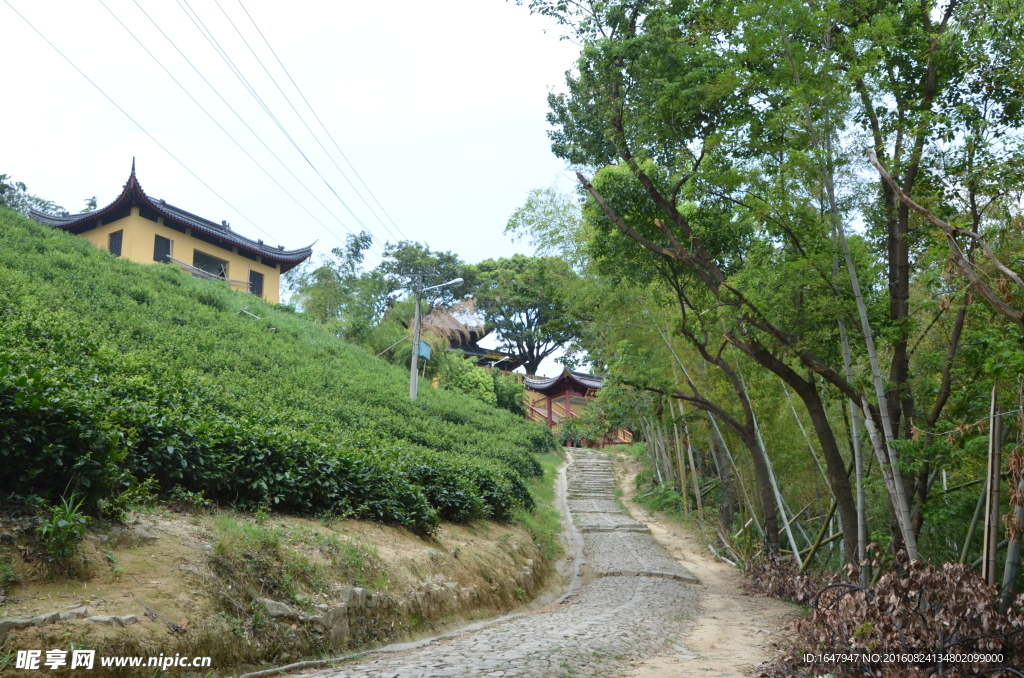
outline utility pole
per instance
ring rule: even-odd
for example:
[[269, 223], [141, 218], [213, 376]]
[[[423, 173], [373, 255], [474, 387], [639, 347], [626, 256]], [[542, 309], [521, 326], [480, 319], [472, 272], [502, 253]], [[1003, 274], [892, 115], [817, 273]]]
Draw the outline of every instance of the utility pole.
[[420, 301], [422, 293], [424, 273], [417, 273], [415, 279], [414, 294], [415, 304], [412, 354], [411, 361], [410, 390], [410, 400], [416, 400], [418, 396], [418, 369], [419, 347], [421, 328], [421, 318]]
[[416, 400], [418, 396], [418, 363], [420, 347], [421, 325], [421, 319], [420, 302], [424, 292], [447, 286], [457, 286], [463, 284], [463, 278], [458, 278], [436, 285], [424, 288], [423, 283], [424, 273], [415, 273], [414, 294], [415, 302], [412, 352], [410, 382], [410, 400]]

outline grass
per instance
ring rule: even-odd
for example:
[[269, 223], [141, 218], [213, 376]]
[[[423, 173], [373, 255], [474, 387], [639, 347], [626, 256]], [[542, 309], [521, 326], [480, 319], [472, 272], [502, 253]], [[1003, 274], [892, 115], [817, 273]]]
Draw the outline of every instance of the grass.
[[561, 514], [555, 506], [556, 493], [555, 486], [557, 471], [564, 459], [560, 451], [536, 456], [544, 472], [540, 477], [532, 479], [529, 484], [530, 490], [535, 499], [535, 508], [531, 511], [519, 510], [514, 515], [514, 520], [529, 532], [547, 562], [552, 563], [564, 556], [564, 547], [561, 540], [562, 527]]
[[287, 600], [301, 607], [307, 607], [306, 594], [325, 593], [338, 585], [358, 586], [373, 590], [387, 589], [388, 577], [376, 546], [357, 539], [324, 534], [300, 528], [273, 527], [237, 514], [223, 513], [212, 520], [215, 544], [211, 565], [222, 579], [230, 583], [237, 599], [246, 604], [263, 597]]

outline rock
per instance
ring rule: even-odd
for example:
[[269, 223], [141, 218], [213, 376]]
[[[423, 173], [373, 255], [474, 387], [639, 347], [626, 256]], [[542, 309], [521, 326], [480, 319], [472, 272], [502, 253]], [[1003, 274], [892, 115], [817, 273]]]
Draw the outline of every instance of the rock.
[[349, 634], [348, 605], [342, 604], [329, 608], [322, 617], [322, 624], [327, 631], [331, 644], [335, 646], [341, 646], [348, 642]]
[[4, 531], [3, 533], [0, 533], [0, 543], [7, 544], [12, 544], [14, 541], [13, 535]]
[[115, 616], [94, 616], [86, 618], [89, 621], [105, 625], [112, 626], [121, 627], [122, 625], [120, 618]]
[[285, 604], [269, 599], [257, 599], [265, 607], [268, 616], [272, 619], [283, 619], [298, 620], [301, 616]]
[[358, 607], [364, 607], [366, 604], [366, 590], [360, 587], [354, 587], [351, 591], [351, 599], [348, 604]]
[[33, 626], [42, 626], [54, 623], [60, 620], [60, 612], [50, 612], [36, 617], [32, 619]]
[[88, 608], [84, 606], [80, 606], [60, 614], [60, 619], [65, 620], [85, 618], [88, 614]]
[[135, 540], [134, 533], [119, 526], [114, 526], [109, 531], [107, 535], [108, 540], [115, 548], [131, 546]]
[[160, 537], [149, 533], [142, 525], [134, 527], [133, 534], [141, 543], [150, 543], [160, 539]]

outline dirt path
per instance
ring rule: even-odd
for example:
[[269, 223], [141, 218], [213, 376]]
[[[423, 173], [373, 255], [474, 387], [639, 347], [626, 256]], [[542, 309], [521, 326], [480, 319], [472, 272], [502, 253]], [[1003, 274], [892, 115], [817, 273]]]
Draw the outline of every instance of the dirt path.
[[622, 500], [634, 519], [649, 526], [652, 535], [677, 561], [701, 580], [705, 586], [701, 600], [701, 609], [685, 642], [688, 652], [661, 656], [637, 662], [624, 678], [679, 678], [683, 676], [750, 676], [754, 666], [771, 658], [772, 651], [768, 644], [786, 623], [800, 613], [779, 600], [746, 595], [741, 588], [742, 574], [731, 566], [715, 559], [705, 545], [686, 531], [682, 525], [666, 520], [659, 514], [652, 514], [632, 501], [639, 464], [636, 460], [616, 456], [615, 463], [616, 480], [623, 493]]

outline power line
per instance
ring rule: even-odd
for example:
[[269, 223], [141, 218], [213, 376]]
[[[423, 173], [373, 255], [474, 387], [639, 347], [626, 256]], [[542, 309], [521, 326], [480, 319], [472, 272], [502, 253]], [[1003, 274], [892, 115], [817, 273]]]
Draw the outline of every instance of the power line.
[[191, 6], [187, 0], [176, 0], [185, 12], [185, 5], [192, 14], [186, 13], [194, 23], [198, 21], [206, 31], [200, 31], [221, 57], [252, 95], [291, 144], [349, 213], [363, 226], [380, 245], [384, 245], [362, 221], [319, 170], [289, 133], [248, 81], [210, 30]]
[[239, 4], [281, 67], [311, 112], [339, 153], [384, 214], [404, 238], [408, 239], [394, 220], [387, 212], [360, 175], [318, 115], [281, 60], [242, 2], [238, 0]]
[[[269, 50], [315, 118], [358, 180], [380, 209], [404, 239], [408, 239], [398, 226], [386, 211], [327, 129], [299, 87], [283, 64], [281, 60], [242, 2], [238, 0], [239, 5]], [[301, 115], [270, 72], [223, 8], [218, 0], [214, 0], [236, 31], [285, 99], [313, 137], [356, 194], [389, 234], [397, 238], [351, 181]]]
[[[354, 231], [321, 200], [270, 147], [262, 138], [224, 97], [220, 92], [207, 78], [143, 7], [136, 0], [132, 1], [160, 33], [225, 105], [295, 180], [344, 228], [354, 235]], [[340, 238], [318, 219], [311, 214], [314, 220], [336, 239], [343, 243], [344, 239]], [[304, 210], [309, 213], [308, 209], [300, 203]]]
[[8, 7], [17, 15], [100, 93], [148, 137], [184, 169], [228, 206], [270, 239], [277, 240], [215, 190], [161, 143], [98, 85], [23, 15], [13, 6], [9, 0], [3, 0]]
[[301, 208], [333, 237], [344, 243], [343, 241], [311, 212], [292, 194], [261, 164], [243, 147], [241, 143], [224, 128], [220, 123], [145, 45], [102, 0], [97, 0], [157, 64], [211, 120], [228, 138], [232, 140], [239, 149], [258, 167], [287, 195]]

